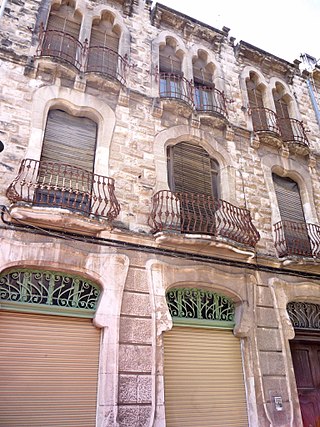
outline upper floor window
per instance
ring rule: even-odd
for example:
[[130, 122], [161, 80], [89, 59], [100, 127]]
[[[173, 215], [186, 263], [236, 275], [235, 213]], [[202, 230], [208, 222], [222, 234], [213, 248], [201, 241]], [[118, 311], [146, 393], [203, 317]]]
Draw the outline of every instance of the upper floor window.
[[44, 32], [41, 48], [41, 56], [53, 56], [69, 63], [77, 68], [80, 68], [81, 54], [81, 49], [82, 47], [79, 41], [79, 36], [82, 18], [79, 12], [75, 10], [73, 3], [68, 1], [62, 1], [61, 5], [53, 5], [49, 16], [45, 33]]
[[286, 141], [293, 141], [294, 139], [293, 131], [292, 126], [292, 120], [290, 117], [289, 109], [290, 97], [285, 93], [284, 89], [281, 84], [277, 84], [273, 92], [273, 98], [278, 118], [279, 127], [283, 138]]
[[118, 68], [122, 66], [118, 62], [119, 57], [118, 53], [119, 47], [119, 42], [121, 34], [121, 30], [119, 26], [114, 23], [114, 16], [109, 12], [105, 12], [102, 17], [93, 21], [88, 51], [88, 55], [86, 71], [89, 72], [97, 72], [108, 76], [117, 78], [119, 74], [123, 74]]
[[253, 127], [255, 131], [264, 131], [268, 130], [267, 115], [267, 111], [264, 104], [264, 95], [265, 89], [263, 85], [259, 83], [258, 76], [254, 73], [250, 72], [250, 78], [246, 80], [246, 85], [249, 103], [250, 110], [252, 119]]
[[219, 180], [218, 176], [219, 172], [219, 165], [217, 161], [209, 156], [207, 152], [202, 147], [186, 142], [182, 142], [168, 148], [168, 162], [169, 184], [171, 190], [175, 192], [198, 193], [219, 198]]
[[276, 247], [280, 256], [293, 255], [302, 255], [309, 256], [312, 254], [309, 237], [309, 232], [311, 231], [305, 221], [305, 217], [298, 184], [295, 181], [288, 177], [281, 177], [275, 174], [272, 175], [281, 221], [275, 224], [276, 242]]

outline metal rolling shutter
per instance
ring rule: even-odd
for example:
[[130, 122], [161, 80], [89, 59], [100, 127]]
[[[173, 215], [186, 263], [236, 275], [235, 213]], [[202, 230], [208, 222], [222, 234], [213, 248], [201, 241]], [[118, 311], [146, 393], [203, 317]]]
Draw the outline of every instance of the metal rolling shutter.
[[240, 341], [234, 336], [230, 330], [195, 328], [174, 326], [172, 330], [164, 334], [164, 360], [166, 427], [220, 427], [224, 426], [233, 427], [248, 427], [246, 400], [240, 346]]
[[304, 215], [298, 184], [290, 178], [285, 177], [281, 177], [275, 174], [272, 175], [279, 208], [280, 213], [282, 221], [294, 221], [304, 223], [305, 221]]
[[94, 161], [96, 141], [97, 127], [96, 123], [90, 119], [83, 117], [79, 117], [73, 116], [61, 110], [50, 110], [48, 116], [43, 145], [41, 160], [49, 161], [57, 163], [66, 163], [83, 169], [89, 172], [93, 172]]
[[7, 427], [32, 427], [36, 426], [43, 427], [95, 427], [98, 367], [100, 332], [92, 324], [92, 320], [59, 316], [39, 315], [0, 311], [0, 427]]

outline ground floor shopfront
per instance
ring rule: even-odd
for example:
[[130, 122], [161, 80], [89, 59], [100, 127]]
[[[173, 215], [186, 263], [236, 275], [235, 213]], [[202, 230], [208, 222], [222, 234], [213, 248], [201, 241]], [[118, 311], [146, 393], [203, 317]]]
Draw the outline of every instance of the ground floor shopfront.
[[0, 426], [82, 426], [157, 427], [204, 426], [208, 427], [233, 426], [318, 426], [320, 412], [319, 403], [320, 296], [316, 277], [300, 277], [296, 274], [278, 274], [213, 260], [195, 260], [149, 251], [140, 251], [55, 238], [49, 241], [42, 236], [8, 230], [2, 237], [0, 260]]

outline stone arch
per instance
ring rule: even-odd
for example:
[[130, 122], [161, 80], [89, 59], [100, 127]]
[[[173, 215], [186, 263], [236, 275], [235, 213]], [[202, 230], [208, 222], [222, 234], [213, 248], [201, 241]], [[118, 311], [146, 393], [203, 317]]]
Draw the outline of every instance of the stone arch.
[[155, 138], [154, 145], [154, 154], [157, 178], [155, 192], [162, 190], [169, 190], [169, 186], [167, 172], [167, 155], [166, 150], [168, 145], [174, 145], [180, 142], [191, 142], [204, 148], [210, 156], [216, 159], [220, 166], [220, 174], [221, 180], [224, 184], [221, 194], [221, 198], [233, 204], [236, 202], [236, 187], [235, 174], [236, 170], [229, 154], [210, 134], [188, 126], [180, 125], [160, 132]]
[[79, 92], [74, 90], [56, 86], [45, 86], [35, 91], [33, 100], [32, 109], [31, 134], [28, 147], [26, 153], [26, 158], [33, 158], [38, 161], [41, 155], [42, 145], [48, 112], [51, 108], [56, 107], [64, 109], [71, 114], [80, 116], [83, 115], [94, 120], [98, 125], [98, 130], [95, 161], [94, 169], [95, 173], [107, 176], [109, 175], [108, 164], [109, 154], [112, 135], [115, 124], [115, 115], [112, 109], [102, 101], [93, 96]]
[[[154, 323], [153, 344], [152, 342], [154, 363], [152, 375], [153, 379], [153, 395], [152, 399], [153, 417], [157, 417], [153, 425], [160, 427], [162, 425], [160, 420], [164, 419], [163, 390], [164, 381], [163, 364], [163, 355], [160, 350], [163, 345], [163, 332], [170, 330], [173, 325], [172, 320], [166, 300], [166, 291], [174, 287], [179, 287], [188, 286], [208, 289], [224, 295], [234, 301], [236, 310], [235, 315], [235, 320], [234, 335], [240, 338], [246, 337], [251, 333], [253, 300], [251, 301], [252, 294], [248, 290], [248, 286], [252, 285], [254, 280], [252, 276], [245, 276], [241, 274], [234, 274], [209, 266], [189, 266], [178, 264], [174, 265], [150, 259], [147, 263], [148, 280], [152, 309], [152, 315]], [[248, 373], [249, 358], [245, 358], [244, 365], [244, 371]], [[248, 390], [248, 394], [255, 392], [251, 384], [247, 383]], [[254, 410], [251, 415], [255, 418]], [[233, 286], [236, 281], [237, 287]], [[246, 342], [245, 346], [250, 344]]]
[[100, 347], [99, 370], [105, 374], [99, 376], [99, 380], [97, 400], [97, 425], [103, 425], [117, 418], [118, 372], [119, 350], [118, 346], [119, 336], [119, 320], [124, 284], [127, 276], [129, 264], [128, 257], [124, 255], [100, 254], [92, 252], [82, 251], [79, 245], [70, 241], [68, 243], [34, 242], [28, 246], [28, 250], [20, 245], [16, 245], [16, 249], [12, 247], [12, 241], [3, 239], [0, 257], [1, 272], [15, 268], [46, 269], [73, 274], [86, 278], [101, 287], [102, 294], [99, 300], [93, 321], [96, 327], [103, 329], [102, 338]]
[[280, 214], [276, 197], [272, 175], [273, 172], [283, 177], [289, 177], [298, 183], [300, 194], [303, 206], [306, 222], [314, 223], [318, 223], [317, 215], [314, 203], [313, 193], [313, 189], [310, 178], [310, 174], [308, 168], [291, 158], [280, 157], [274, 154], [270, 154], [263, 157], [261, 161], [262, 167], [264, 172], [265, 180], [271, 203], [272, 217], [272, 225], [281, 220]]
[[209, 51], [204, 47], [200, 45], [196, 44], [190, 49], [189, 54], [193, 64], [194, 59], [198, 57], [199, 53], [206, 56], [206, 64], [209, 65], [212, 70], [213, 82], [216, 88], [221, 91], [226, 91], [226, 86], [228, 83], [225, 78], [222, 70], [220, 65], [217, 61], [213, 53]]

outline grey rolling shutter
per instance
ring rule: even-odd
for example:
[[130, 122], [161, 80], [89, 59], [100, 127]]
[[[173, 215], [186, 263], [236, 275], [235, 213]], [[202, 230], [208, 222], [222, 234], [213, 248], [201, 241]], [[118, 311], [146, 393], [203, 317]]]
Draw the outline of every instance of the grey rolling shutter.
[[116, 52], [118, 52], [119, 39], [115, 34], [108, 34], [97, 27], [93, 26], [90, 39], [90, 46], [105, 47], [110, 49]]
[[95, 122], [88, 118], [72, 116], [65, 112], [60, 110], [50, 110], [48, 116], [43, 145], [41, 161], [48, 161], [56, 163], [65, 163], [83, 169], [88, 172], [93, 172], [94, 161], [96, 142], [97, 126]]
[[[59, 13], [52, 13], [50, 14], [47, 26], [47, 30], [54, 30], [64, 32], [72, 36], [78, 40], [79, 38], [80, 28], [81, 22], [70, 15], [71, 11], [69, 13], [67, 17], [67, 10], [65, 15], [63, 14], [63, 10]], [[74, 11], [72, 8], [72, 14]]]
[[255, 84], [251, 81], [247, 81], [247, 91], [248, 95], [249, 103], [251, 110], [253, 126], [255, 131], [263, 131], [268, 130], [268, 127], [266, 115], [264, 108], [262, 94], [260, 90], [256, 88]]
[[273, 173], [273, 180], [279, 208], [281, 219], [284, 221], [289, 220], [287, 221], [305, 222], [304, 214], [300, 196], [299, 188], [296, 182], [289, 178], [281, 177]]
[[201, 147], [185, 142], [183, 142], [169, 148], [171, 149], [170, 157], [172, 162], [172, 171], [173, 175], [172, 179], [173, 191], [177, 191], [193, 193], [199, 193], [213, 196], [210, 158], [207, 152]]
[[294, 139], [293, 133], [291, 125], [289, 118], [289, 113], [287, 104], [282, 100], [280, 99], [276, 99], [276, 95], [274, 93], [274, 99], [276, 110], [277, 115], [278, 115], [280, 131], [282, 136], [285, 141], [293, 141]]

